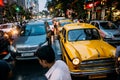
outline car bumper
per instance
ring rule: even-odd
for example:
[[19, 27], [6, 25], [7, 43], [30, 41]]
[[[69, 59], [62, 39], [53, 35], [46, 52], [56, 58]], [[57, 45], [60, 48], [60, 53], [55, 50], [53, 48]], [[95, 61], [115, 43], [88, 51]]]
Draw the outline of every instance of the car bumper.
[[86, 72], [70, 72], [72, 76], [73, 75], [84, 75], [84, 76], [88, 75], [101, 74], [105, 74], [114, 73], [115, 71], [115, 69], [111, 69], [113, 70], [106, 70], [98, 71]]
[[85, 77], [89, 79], [103, 78], [109, 77], [109, 75], [113, 74], [111, 75], [115, 74], [115, 69], [111, 70], [107, 70], [101, 71], [87, 72], [70, 72], [72, 77]]
[[[24, 56], [21, 54], [26, 54], [26, 53], [15, 53], [11, 52], [11, 57], [12, 55], [13, 59], [18, 60], [26, 60], [37, 59], [37, 58], [33, 52], [33, 55]], [[30, 53], [27, 53], [27, 55], [28, 54]]]

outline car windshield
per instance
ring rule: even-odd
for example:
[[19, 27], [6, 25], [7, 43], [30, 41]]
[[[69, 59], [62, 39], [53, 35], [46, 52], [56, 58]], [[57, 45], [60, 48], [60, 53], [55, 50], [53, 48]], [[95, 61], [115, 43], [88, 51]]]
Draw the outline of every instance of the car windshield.
[[100, 38], [100, 36], [98, 30], [94, 29], [76, 29], [74, 30], [70, 30], [68, 33], [68, 41], [76, 41], [89, 40], [99, 40]]
[[118, 29], [118, 28], [114, 23], [108, 22], [101, 22], [100, 24], [103, 29]]
[[32, 24], [29, 24], [25, 26], [23, 32], [20, 34], [23, 36], [31, 36], [42, 35], [46, 33], [45, 29], [45, 25], [43, 24], [36, 24], [30, 25]]

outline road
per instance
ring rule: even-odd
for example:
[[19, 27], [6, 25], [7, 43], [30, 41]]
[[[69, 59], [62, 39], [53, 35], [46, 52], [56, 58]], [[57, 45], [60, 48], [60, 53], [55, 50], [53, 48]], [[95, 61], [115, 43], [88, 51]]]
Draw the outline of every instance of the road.
[[[12, 64], [13, 72], [13, 77], [9, 80], [44, 80], [43, 74], [48, 70], [43, 68], [42, 67], [39, 63], [38, 60], [20, 60], [22, 61], [17, 61], [15, 65], [13, 66]], [[55, 40], [53, 44], [52, 45], [53, 48], [55, 52], [56, 59], [61, 59], [60, 56], [61, 53], [58, 40]], [[10, 57], [11, 57], [9, 53], [8, 55], [3, 58], [5, 60], [9, 62], [10, 64], [11, 62]]]
[[[25, 60], [23, 61], [17, 61], [14, 67], [13, 68], [13, 77], [9, 80], [45, 80], [43, 76], [43, 74], [48, 70], [43, 68], [42, 67], [39, 63], [38, 60]], [[53, 45], [52, 43], [52, 46], [55, 52], [56, 59], [61, 59], [60, 54], [61, 56], [61, 49], [60, 51], [59, 41], [57, 40], [56, 39]], [[80, 78], [75, 78], [72, 80], [84, 80], [82, 79]], [[9, 55], [4, 58], [5, 59], [10, 58], [10, 55]], [[98, 80], [109, 80], [107, 79], [95, 79]], [[8, 62], [10, 63], [9, 59]], [[88, 79], [84, 79], [85, 80], [86, 80]], [[113, 79], [108, 79], [111, 80]]]

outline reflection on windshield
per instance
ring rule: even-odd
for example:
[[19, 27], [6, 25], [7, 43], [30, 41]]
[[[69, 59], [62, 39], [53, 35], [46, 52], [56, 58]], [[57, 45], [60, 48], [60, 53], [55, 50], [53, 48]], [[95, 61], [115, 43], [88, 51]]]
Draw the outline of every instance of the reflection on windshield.
[[99, 40], [100, 38], [100, 36], [97, 30], [95, 29], [78, 29], [74, 30], [70, 30], [68, 33], [68, 40], [71, 41], [75, 41], [88, 40]]
[[100, 25], [101, 25], [103, 29], [117, 29], [118, 28], [114, 23], [108, 22], [101, 22]]
[[46, 33], [45, 29], [44, 24], [40, 24], [36, 25], [26, 25], [24, 28], [22, 33], [21, 34], [21, 35], [26, 36], [31, 36], [42, 35]]

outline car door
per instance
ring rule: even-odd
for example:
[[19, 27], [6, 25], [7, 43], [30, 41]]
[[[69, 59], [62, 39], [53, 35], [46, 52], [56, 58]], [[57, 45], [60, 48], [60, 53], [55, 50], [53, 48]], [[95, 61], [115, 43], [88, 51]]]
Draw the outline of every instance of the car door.
[[63, 53], [67, 52], [65, 50], [65, 45], [64, 47], [66, 40], [66, 30], [64, 29], [63, 28], [60, 34], [60, 40], [59, 38], [60, 42], [60, 45], [62, 53]]

